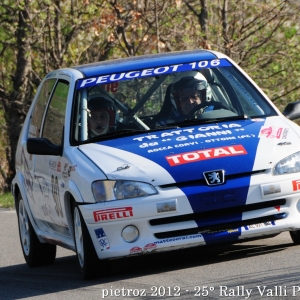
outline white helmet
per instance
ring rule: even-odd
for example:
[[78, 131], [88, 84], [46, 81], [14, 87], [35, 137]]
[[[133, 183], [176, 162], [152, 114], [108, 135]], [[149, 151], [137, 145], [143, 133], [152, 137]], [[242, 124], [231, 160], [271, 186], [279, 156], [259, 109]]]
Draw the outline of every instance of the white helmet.
[[177, 109], [180, 108], [179, 101], [179, 94], [182, 93], [186, 93], [195, 91], [199, 91], [201, 95], [201, 99], [206, 99], [204, 100], [208, 102], [212, 100], [212, 93], [211, 88], [203, 74], [197, 71], [190, 71], [186, 72], [178, 73], [173, 82], [172, 89], [172, 95], [174, 98]]

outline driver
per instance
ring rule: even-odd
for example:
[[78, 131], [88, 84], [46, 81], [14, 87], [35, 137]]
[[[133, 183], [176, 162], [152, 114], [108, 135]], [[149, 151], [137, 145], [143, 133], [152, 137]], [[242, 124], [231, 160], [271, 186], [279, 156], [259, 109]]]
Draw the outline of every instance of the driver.
[[191, 111], [196, 107], [201, 104], [203, 105], [199, 109], [198, 113], [201, 113], [213, 110], [214, 106], [209, 103], [212, 99], [212, 94], [211, 89], [205, 77], [200, 73], [196, 71], [190, 71], [188, 72], [180, 73], [175, 79], [173, 83], [171, 93], [173, 97], [172, 101], [175, 106], [179, 112], [185, 116], [188, 116]]
[[[198, 114], [209, 111], [214, 110], [214, 107], [212, 99], [212, 93], [211, 88], [203, 74], [202, 74], [197, 71], [187, 71], [189, 72], [178, 73], [173, 82], [170, 88], [170, 92], [169, 96], [172, 104], [172, 108], [168, 110], [164, 116], [160, 117], [156, 121], [156, 126], [162, 126], [176, 122], [182, 122], [187, 119], [191, 118], [190, 114], [193, 114], [196, 119]], [[194, 114], [194, 109], [196, 110]]]
[[114, 105], [112, 101], [102, 96], [92, 97], [88, 102], [88, 107], [89, 113], [88, 122], [89, 128], [88, 132], [89, 138], [104, 134], [108, 132], [113, 131], [115, 128], [116, 114], [116, 110]]

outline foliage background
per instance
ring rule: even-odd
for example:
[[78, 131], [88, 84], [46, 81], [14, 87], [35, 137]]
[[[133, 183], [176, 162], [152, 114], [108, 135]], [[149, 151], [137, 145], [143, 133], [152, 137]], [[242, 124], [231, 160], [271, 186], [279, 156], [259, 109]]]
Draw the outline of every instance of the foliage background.
[[11, 181], [14, 175], [14, 155], [19, 134], [27, 111], [42, 78], [51, 70], [64, 67], [103, 60], [153, 53], [201, 48], [223, 52], [235, 60], [260, 86], [281, 111], [290, 102], [300, 100], [300, 51], [299, 41], [300, 1], [294, 0], [134, 0], [0, 0], [0, 122], [1, 126], [0, 143], [0, 192], [9, 191]]

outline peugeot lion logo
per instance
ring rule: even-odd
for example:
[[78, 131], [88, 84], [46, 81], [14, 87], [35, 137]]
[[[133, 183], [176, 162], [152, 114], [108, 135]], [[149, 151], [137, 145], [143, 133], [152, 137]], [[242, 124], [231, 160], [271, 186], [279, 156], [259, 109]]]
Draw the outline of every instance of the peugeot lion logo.
[[204, 177], [206, 181], [207, 185], [211, 186], [214, 185], [219, 185], [224, 184], [225, 180], [225, 176], [224, 175], [225, 171], [223, 170], [213, 170], [211, 171], [203, 172]]

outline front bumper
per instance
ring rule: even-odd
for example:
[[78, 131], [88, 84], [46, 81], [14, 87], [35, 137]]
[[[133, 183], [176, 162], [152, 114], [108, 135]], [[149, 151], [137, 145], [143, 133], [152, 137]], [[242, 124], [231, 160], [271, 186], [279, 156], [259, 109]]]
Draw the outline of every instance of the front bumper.
[[[251, 180], [251, 185], [248, 189], [247, 199], [245, 205], [237, 205], [230, 203], [217, 204], [202, 212], [195, 212], [189, 201], [189, 197], [179, 188], [175, 186], [159, 189], [159, 194], [149, 197], [84, 205], [79, 206], [87, 225], [99, 259], [113, 259], [133, 255], [174, 250], [217, 243], [234, 243], [244, 240], [274, 235], [282, 232], [300, 229], [300, 192], [293, 190], [292, 182], [299, 179], [291, 178], [283, 181], [260, 184], [262, 175]], [[137, 228], [139, 233], [138, 239], [131, 243], [125, 241], [122, 236], [122, 231], [127, 226], [133, 226]]]

